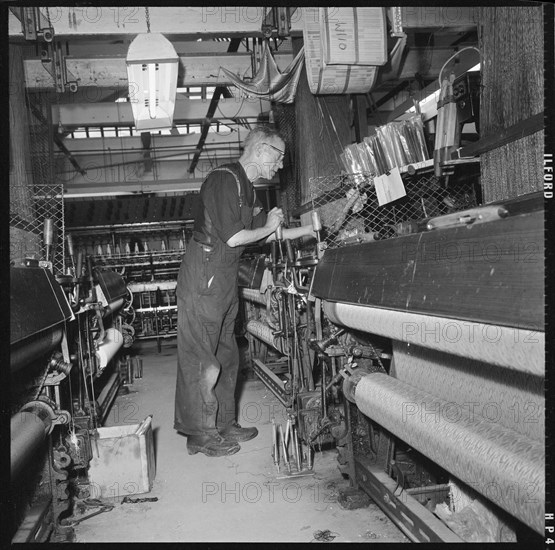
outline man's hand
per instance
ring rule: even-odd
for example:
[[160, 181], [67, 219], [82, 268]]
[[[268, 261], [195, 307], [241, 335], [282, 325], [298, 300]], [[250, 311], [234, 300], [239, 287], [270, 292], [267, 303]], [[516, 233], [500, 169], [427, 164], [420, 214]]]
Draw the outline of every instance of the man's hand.
[[227, 242], [228, 246], [232, 247], [240, 246], [256, 242], [266, 238], [270, 235], [274, 235], [275, 231], [284, 220], [282, 209], [275, 207], [268, 213], [266, 223], [264, 226], [259, 228], [250, 230], [244, 229], [232, 236]]
[[279, 227], [284, 220], [284, 217], [282, 209], [277, 207], [275, 207], [268, 212], [265, 227], [269, 229], [273, 232]]

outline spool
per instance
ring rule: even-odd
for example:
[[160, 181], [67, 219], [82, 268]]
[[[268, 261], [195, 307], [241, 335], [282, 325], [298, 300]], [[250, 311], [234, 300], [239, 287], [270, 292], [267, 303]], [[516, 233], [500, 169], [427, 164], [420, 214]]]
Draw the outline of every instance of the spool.
[[312, 226], [314, 231], [321, 231], [322, 229], [322, 225], [320, 217], [319, 212], [315, 210], [314, 209], [311, 213]]
[[44, 221], [43, 233], [44, 237], [44, 244], [47, 246], [52, 246], [53, 242], [54, 229], [53, 224], [53, 220], [50, 218], [46, 218]]

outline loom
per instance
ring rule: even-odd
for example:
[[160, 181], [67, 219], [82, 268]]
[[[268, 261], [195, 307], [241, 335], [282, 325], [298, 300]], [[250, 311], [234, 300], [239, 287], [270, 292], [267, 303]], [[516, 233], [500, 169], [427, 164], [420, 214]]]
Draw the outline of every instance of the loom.
[[[367, 492], [412, 541], [467, 541], [453, 526], [458, 515], [479, 508], [496, 526], [509, 540], [523, 529], [542, 534], [544, 530], [545, 493], [544, 411], [543, 224], [543, 202], [539, 193], [421, 222], [419, 232], [390, 239], [325, 250], [311, 276], [311, 295], [315, 299], [312, 314], [299, 320], [306, 327], [304, 352], [311, 348], [333, 369], [327, 378], [317, 381], [325, 390], [306, 391], [298, 401], [299, 425], [306, 412], [306, 402], [331, 402], [335, 382], [339, 381], [346, 403], [342, 421], [335, 424], [341, 468], [355, 485]], [[276, 339], [283, 337], [283, 328], [269, 322], [268, 295], [252, 289], [241, 289], [241, 295], [251, 310], [247, 328], [250, 335], [282, 352], [294, 349], [291, 343], [276, 345]], [[255, 371], [277, 396], [285, 389], [276, 382], [275, 369], [257, 358]], [[313, 424], [322, 429], [333, 415], [323, 406]], [[451, 511], [440, 521], [437, 515], [446, 501]], [[310, 441], [310, 426], [300, 433]], [[347, 426], [347, 437], [341, 431], [340, 426]]]
[[[72, 530], [63, 526], [59, 520], [75, 503], [75, 499], [89, 497], [87, 474], [96, 427], [102, 423], [121, 384], [117, 361], [122, 349], [131, 345], [132, 337], [120, 314], [124, 306], [127, 289], [122, 277], [113, 271], [93, 267], [89, 260], [83, 272], [81, 258], [77, 275], [54, 275], [50, 263], [26, 260], [21, 267], [10, 267], [10, 311], [11, 315], [10, 364], [12, 373], [11, 430], [11, 480], [14, 493], [11, 528], [14, 542], [41, 541], [52, 536], [52, 540], [70, 540]], [[50, 495], [46, 499], [44, 487], [50, 487]], [[69, 492], [70, 477], [74, 489]]]

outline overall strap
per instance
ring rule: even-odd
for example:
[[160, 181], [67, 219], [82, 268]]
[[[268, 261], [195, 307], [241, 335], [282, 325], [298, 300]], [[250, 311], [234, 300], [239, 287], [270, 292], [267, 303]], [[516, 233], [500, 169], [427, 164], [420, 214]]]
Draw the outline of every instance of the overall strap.
[[234, 171], [229, 168], [225, 167], [218, 167], [214, 169], [213, 168], [212, 172], [219, 171], [225, 171], [232, 174], [234, 176], [237, 186], [238, 193], [239, 199], [239, 207], [243, 207], [243, 195], [241, 192], [241, 185], [239, 179], [237, 175]]

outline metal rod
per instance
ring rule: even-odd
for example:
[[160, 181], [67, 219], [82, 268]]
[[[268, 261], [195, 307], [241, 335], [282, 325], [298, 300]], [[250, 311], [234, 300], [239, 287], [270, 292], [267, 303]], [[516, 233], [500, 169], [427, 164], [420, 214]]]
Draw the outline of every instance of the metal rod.
[[299, 443], [297, 425], [293, 426], [293, 436], [292, 440], [294, 447], [297, 466], [298, 471], [299, 473], [302, 469], [302, 458], [299, 449]]
[[279, 432], [282, 444], [284, 456], [284, 461], [288, 469], [290, 473], [291, 471], [291, 467], [288, 455], [288, 452], [283, 432], [282, 425], [279, 425]]

